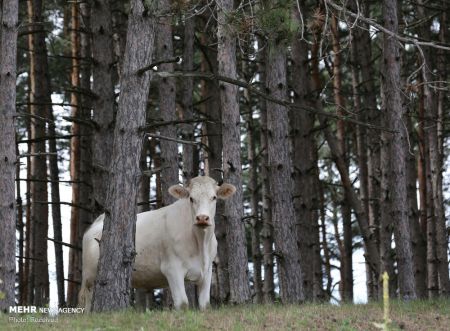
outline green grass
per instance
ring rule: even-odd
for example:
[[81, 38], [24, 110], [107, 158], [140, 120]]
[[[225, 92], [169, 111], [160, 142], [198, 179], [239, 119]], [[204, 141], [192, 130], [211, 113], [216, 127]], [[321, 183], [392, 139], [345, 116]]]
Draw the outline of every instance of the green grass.
[[[32, 315], [0, 315], [0, 330], [28, 330], [47, 329], [71, 331], [76, 330], [184, 330], [231, 330], [235, 331], [246, 330], [340, 330], [344, 331], [357, 330], [378, 330], [373, 324], [382, 322], [382, 304], [373, 303], [365, 305], [346, 305], [338, 306], [326, 304], [284, 305], [254, 305], [227, 307], [212, 309], [202, 312], [194, 310], [182, 311], [150, 311], [142, 314], [133, 310], [107, 314], [59, 315], [56, 322], [37, 323], [28, 321], [22, 323], [9, 321], [10, 316], [28, 318]], [[450, 300], [420, 301], [408, 303], [395, 301], [391, 302], [391, 330], [450, 330]], [[33, 315], [37, 318], [46, 316]]]

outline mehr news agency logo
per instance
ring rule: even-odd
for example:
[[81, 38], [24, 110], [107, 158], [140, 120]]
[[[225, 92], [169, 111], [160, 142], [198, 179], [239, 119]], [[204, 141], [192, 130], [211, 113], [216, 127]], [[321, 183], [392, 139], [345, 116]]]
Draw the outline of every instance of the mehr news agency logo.
[[58, 322], [58, 314], [81, 314], [85, 312], [85, 308], [51, 308], [47, 307], [27, 306], [9, 306], [9, 314], [47, 314], [51, 316], [9, 316], [9, 322], [20, 323], [30, 322], [45, 323], [51, 323]]

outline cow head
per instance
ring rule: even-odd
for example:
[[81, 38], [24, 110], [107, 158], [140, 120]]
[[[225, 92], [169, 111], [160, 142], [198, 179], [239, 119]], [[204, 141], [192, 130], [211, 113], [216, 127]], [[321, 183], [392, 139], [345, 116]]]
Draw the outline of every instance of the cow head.
[[205, 228], [214, 224], [214, 218], [216, 210], [216, 199], [226, 199], [232, 196], [236, 190], [235, 186], [228, 184], [217, 185], [216, 181], [209, 177], [205, 176], [199, 176], [191, 180], [187, 188], [180, 185], [174, 185], [169, 188], [169, 193], [174, 197], [178, 199], [189, 199], [192, 213], [193, 224], [199, 227]]

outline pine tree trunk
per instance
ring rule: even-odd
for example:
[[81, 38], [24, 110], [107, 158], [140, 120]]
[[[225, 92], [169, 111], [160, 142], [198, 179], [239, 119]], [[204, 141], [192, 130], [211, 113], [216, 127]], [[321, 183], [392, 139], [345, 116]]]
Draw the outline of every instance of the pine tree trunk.
[[[270, 303], [274, 302], [275, 298], [274, 269], [273, 242], [273, 226], [272, 219], [271, 194], [269, 185], [268, 156], [267, 148], [268, 144], [267, 131], [267, 105], [265, 100], [260, 101], [261, 116], [261, 129], [260, 133], [261, 147], [261, 154], [262, 162], [261, 166], [262, 188], [262, 229], [260, 235], [262, 239], [263, 253], [264, 281], [263, 285], [264, 303]], [[261, 65], [260, 69], [261, 81], [265, 83], [265, 67]]]
[[15, 136], [16, 96], [16, 55], [17, 47], [18, 1], [4, 0], [0, 4], [0, 15], [1, 19], [0, 36], [0, 154], [0, 176], [2, 183], [0, 187], [0, 219], [2, 223], [2, 229], [0, 233], [0, 241], [2, 245], [0, 252], [0, 311], [7, 313], [8, 307], [15, 305], [15, 268], [16, 264], [15, 257], [16, 244], [15, 240], [16, 228], [16, 217], [15, 188], [14, 178], [15, 174], [16, 152]]
[[[341, 290], [343, 300], [353, 302], [353, 280], [352, 257], [352, 238], [351, 215], [351, 208], [346, 198], [341, 203], [343, 226], [343, 234], [344, 238], [343, 253], [341, 261]], [[345, 107], [345, 103], [342, 94], [341, 61], [341, 53], [339, 33], [337, 17], [333, 16], [331, 20], [333, 59], [333, 93], [336, 106], [336, 113], [342, 116], [346, 115], [344, 111]], [[342, 120], [337, 120], [337, 137], [343, 159], [346, 164], [347, 172], [348, 170], [347, 151], [345, 138], [346, 130], [345, 122]], [[364, 200], [360, 199], [364, 206]], [[364, 212], [368, 213], [366, 207]]]
[[[62, 233], [61, 210], [60, 202], [59, 179], [58, 157], [57, 152], [56, 139], [49, 139], [49, 165], [51, 184], [52, 217], [53, 229], [53, 233], [55, 252], [56, 277], [58, 296], [58, 306], [63, 308], [66, 304], [65, 295], [64, 263], [63, 249], [62, 245], [56, 242], [63, 242]], [[48, 136], [56, 136], [56, 129], [54, 123], [49, 123], [48, 128]], [[49, 120], [54, 122], [53, 109], [49, 108]], [[48, 94], [49, 99], [50, 101], [50, 94]]]
[[262, 257], [260, 248], [261, 244], [260, 239], [261, 223], [261, 219], [259, 211], [258, 177], [258, 165], [256, 157], [255, 126], [253, 118], [253, 112], [250, 110], [247, 129], [248, 154], [249, 170], [249, 177], [248, 189], [250, 193], [251, 219], [251, 245], [253, 268], [254, 297], [253, 302], [258, 304], [263, 302], [263, 288], [261, 268]]
[[[75, 1], [70, 4], [71, 8], [71, 29], [70, 34], [72, 63], [71, 74], [71, 89], [72, 89], [70, 101], [71, 105], [71, 116], [74, 120], [72, 124], [71, 134], [75, 136], [71, 138], [70, 147], [70, 175], [72, 183], [72, 203], [75, 205], [71, 207], [70, 230], [70, 244], [74, 246], [78, 245], [78, 231], [80, 219], [79, 211], [80, 197], [80, 160], [81, 156], [80, 145], [80, 122], [78, 121], [81, 117], [81, 103], [79, 89], [80, 91], [80, 38], [79, 34], [80, 28], [80, 24], [79, 3]], [[71, 248], [69, 252], [69, 256], [67, 302], [70, 307], [76, 306], [79, 287], [77, 277], [80, 254], [76, 249]]]
[[[183, 71], [194, 71], [194, 54], [195, 20], [195, 16], [190, 18], [185, 19], [184, 26], [183, 57]], [[193, 101], [194, 79], [186, 76], [182, 81], [182, 108], [181, 106], [182, 119], [188, 121], [193, 119]], [[194, 158], [195, 146], [188, 144], [183, 144], [183, 151], [182, 160], [183, 166], [182, 170], [184, 181], [185, 183], [196, 175], [194, 169]], [[182, 125], [182, 139], [189, 141], [194, 141], [194, 125], [189, 123]]]
[[[25, 231], [23, 216], [23, 210], [21, 183], [20, 179], [21, 163], [16, 161], [15, 170], [16, 188], [15, 186], [16, 194], [16, 203], [17, 213], [16, 228], [18, 232], [18, 240], [17, 244], [18, 248], [18, 257], [17, 264], [18, 270], [17, 274], [18, 282], [17, 300], [20, 305], [26, 305], [24, 298], [25, 296], [25, 286], [24, 281], [26, 270], [24, 269], [24, 265]], [[18, 140], [18, 135], [16, 131], [15, 135], [16, 147], [16, 157], [18, 160], [20, 156]], [[0, 18], [1, 16], [1, 5], [0, 7]], [[0, 38], [0, 46], [1, 44], [1, 36]]]
[[[407, 167], [407, 179], [408, 201], [408, 215], [410, 223], [412, 245], [414, 261], [414, 272], [417, 294], [418, 298], [424, 299], [427, 297], [426, 278], [426, 243], [424, 233], [422, 233], [419, 221], [419, 212], [417, 202], [417, 189], [416, 185], [417, 181], [416, 162], [415, 155], [408, 152]], [[414, 133], [411, 118], [407, 117], [407, 125], [409, 137], [414, 137]]]
[[[166, 206], [176, 201], [168, 192], [169, 186], [179, 183], [178, 168], [178, 150], [176, 142], [163, 139], [160, 140], [161, 158], [161, 175], [162, 205]], [[160, 0], [158, 9], [167, 14], [158, 19], [158, 23], [156, 39], [156, 56], [158, 60], [165, 60], [173, 57], [172, 32], [172, 17], [170, 14], [171, 0]], [[163, 122], [167, 122], [176, 120], [176, 93], [175, 78], [158, 78], [159, 103], [160, 117]], [[177, 136], [177, 130], [175, 125], [163, 125], [160, 130], [161, 136], [175, 139]], [[159, 70], [169, 72], [173, 71], [173, 63], [164, 63], [159, 66]]]
[[[380, 117], [380, 113], [377, 106], [375, 87], [374, 81], [376, 76], [374, 72], [372, 56], [372, 43], [369, 28], [365, 23], [358, 20], [358, 27], [353, 28], [352, 51], [354, 54], [354, 63], [360, 67], [361, 79], [359, 93], [362, 99], [361, 103], [360, 112], [367, 115], [367, 122], [374, 125], [379, 125]], [[368, 178], [367, 182], [368, 216], [374, 242], [378, 245], [379, 241], [380, 209], [380, 180], [381, 176], [380, 161], [380, 132], [377, 130], [367, 130], [367, 174]], [[367, 276], [368, 299], [376, 299], [378, 295], [378, 285], [379, 279], [368, 266], [367, 271]], [[360, 2], [358, 7], [355, 0], [351, 0], [348, 5], [353, 12], [361, 11], [365, 17], [370, 17], [370, 2], [366, 1]], [[362, 131], [362, 128], [357, 129]]]
[[[297, 217], [297, 241], [303, 275], [303, 284], [305, 292], [305, 300], [314, 300], [313, 289], [314, 280], [313, 255], [313, 251], [314, 247], [313, 242], [314, 230], [318, 230], [314, 223], [314, 202], [315, 198], [314, 173], [315, 168], [313, 151], [316, 147], [313, 135], [314, 121], [314, 115], [303, 110], [292, 110], [290, 114], [290, 128], [293, 138], [292, 159], [293, 165], [294, 187], [293, 191], [295, 212]], [[292, 74], [292, 84], [294, 92], [294, 101], [296, 106], [301, 107], [308, 106], [310, 92], [308, 64], [308, 45], [304, 40], [300, 40], [301, 36], [296, 36], [292, 45], [292, 57], [293, 61]], [[293, 19], [299, 24], [301, 24], [297, 8], [294, 8], [294, 14]]]
[[[80, 153], [79, 176], [80, 183], [79, 188], [80, 199], [79, 200], [80, 205], [78, 225], [77, 231], [76, 246], [82, 247], [83, 236], [88, 227], [92, 224], [93, 220], [92, 169], [92, 140], [91, 142], [92, 133], [91, 126], [87, 123], [91, 123], [92, 98], [88, 93], [91, 89], [91, 61], [88, 60], [92, 55], [90, 32], [91, 12], [90, 3], [86, 2], [79, 3], [81, 20], [80, 29], [80, 55], [82, 60], [80, 62], [80, 87], [83, 92], [80, 99], [80, 117], [81, 121], [79, 130], [80, 134]], [[74, 278], [77, 282], [76, 288], [78, 293], [82, 277], [82, 251], [77, 249], [77, 264], [75, 267], [75, 273]], [[75, 298], [78, 304], [78, 295]]]
[[[45, 180], [42, 182], [31, 182], [32, 207], [31, 205], [31, 258], [32, 256], [31, 267], [30, 302], [37, 306], [43, 306], [48, 303], [49, 297], [49, 283], [47, 253], [48, 219], [48, 207], [47, 203], [48, 199], [47, 188], [47, 168], [45, 155], [33, 156], [31, 159], [31, 179], [36, 180]], [[45, 43], [45, 32], [37, 25], [33, 25], [30, 32], [29, 39], [30, 61], [30, 79], [31, 91], [30, 89], [31, 114], [43, 117], [48, 117], [47, 104], [48, 91], [46, 87], [47, 79], [45, 69], [46, 52]], [[42, 0], [30, 0], [28, 3], [28, 16], [31, 23], [42, 22], [43, 18], [42, 13], [43, 9]], [[34, 119], [31, 125], [31, 139], [34, 139], [46, 136], [45, 122]], [[45, 141], [38, 141], [31, 144], [31, 154], [46, 154], [46, 146]]]
[[[390, 162], [389, 174], [388, 174], [390, 205], [383, 207], [389, 209], [390, 222], [394, 228], [400, 295], [401, 299], [417, 299], [413, 267], [413, 261], [408, 214], [408, 206], [406, 182], [407, 178], [406, 156], [407, 150], [407, 133], [403, 123], [405, 110], [402, 101], [400, 72], [401, 68], [401, 60], [399, 50], [398, 41], [385, 34], [383, 41], [383, 59], [382, 82], [383, 107], [386, 123], [391, 130], [396, 132], [390, 136], [391, 142], [388, 151]], [[383, 5], [383, 19], [386, 28], [394, 33], [398, 33], [397, 0], [384, 0]]]
[[[298, 255], [296, 221], [294, 206], [292, 201], [291, 166], [289, 151], [288, 124], [288, 111], [285, 107], [268, 101], [267, 108], [268, 167], [270, 190], [272, 206], [272, 218], [274, 230], [275, 255], [277, 259], [278, 272], [280, 288], [280, 295], [282, 303], [294, 303], [303, 301], [305, 298], [300, 260]], [[266, 91], [272, 97], [285, 100], [287, 93], [286, 64], [285, 43], [274, 36], [269, 36], [267, 54]]]
[[114, 61], [112, 32], [112, 21], [110, 4], [110, 0], [95, 1], [91, 9], [91, 16], [95, 18], [91, 22], [92, 37], [93, 75], [93, 84], [92, 88], [93, 92], [96, 96], [93, 100], [93, 120], [95, 127], [93, 131], [92, 144], [92, 164], [93, 200], [94, 207], [93, 216], [95, 217], [104, 212], [106, 201], [107, 186], [109, 174], [110, 161], [110, 157], [112, 153], [113, 133], [115, 118], [114, 75], [115, 69], [113, 65]]
[[[208, 118], [206, 125], [206, 130], [208, 146], [207, 155], [205, 162], [205, 174], [213, 178], [219, 183], [223, 181], [222, 176], [222, 137], [221, 114], [219, 91], [218, 83], [214, 81], [203, 80], [201, 90], [202, 100], [205, 100], [201, 109], [202, 114]], [[217, 201], [215, 224], [215, 233], [218, 243], [218, 250], [216, 260], [216, 288], [214, 297], [217, 303], [224, 303], [229, 300], [230, 294], [228, 267], [228, 259], [226, 233], [226, 221], [224, 218], [224, 203], [221, 199]], [[217, 52], [211, 45], [215, 42], [203, 34], [202, 37], [202, 43], [204, 46], [201, 70], [205, 72], [217, 72]], [[210, 16], [206, 16], [204, 19], [208, 20]]]
[[[428, 113], [426, 115], [426, 131], [429, 147], [429, 154], [431, 177], [431, 189], [428, 193], [432, 195], [433, 207], [435, 220], [436, 240], [437, 267], [438, 271], [440, 293], [446, 297], [450, 297], [450, 286], [448, 256], [448, 234], [446, 228], [446, 222], [444, 202], [442, 187], [442, 157], [441, 152], [442, 148], [439, 144], [439, 137], [438, 129], [439, 125], [438, 92], [432, 85], [433, 75], [432, 71], [433, 65], [430, 54], [430, 50], [427, 49], [423, 51], [422, 79], [424, 84], [423, 88], [424, 96], [424, 106]], [[427, 24], [423, 26], [421, 35], [428, 40], [430, 39], [430, 26]], [[418, 8], [419, 16], [423, 19], [427, 17], [423, 1], [419, 1], [420, 5]]]
[[[223, 176], [225, 182], [232, 184], [236, 187], [236, 192], [230, 199], [226, 200], [224, 212], [227, 236], [229, 282], [230, 280], [230, 303], [242, 303], [250, 300], [250, 291], [248, 277], [248, 263], [244, 225], [242, 220], [243, 216], [243, 205], [242, 170], [240, 156], [240, 118], [237, 86], [226, 83], [220, 83], [219, 87], [220, 95], [220, 105], [222, 112], [222, 140], [228, 142], [223, 147]], [[220, 0], [218, 10], [218, 74], [227, 77], [236, 78], [236, 41], [228, 22], [229, 16], [233, 14], [233, 0]]]
[[141, 1], [133, 0], [131, 4], [128, 24], [127, 39], [127, 47], [125, 53], [121, 83], [121, 87], [111, 162], [111, 172], [108, 187], [107, 211], [105, 215], [103, 233], [100, 244], [100, 257], [97, 277], [94, 288], [93, 301], [93, 310], [98, 312], [118, 309], [128, 307], [130, 303], [131, 276], [135, 253], [135, 232], [137, 189], [140, 175], [139, 162], [143, 141], [140, 131], [145, 124], [145, 114], [150, 82], [150, 73], [137, 74], [137, 71], [152, 62], [152, 57], [155, 33], [155, 18], [154, 7], [145, 8]]

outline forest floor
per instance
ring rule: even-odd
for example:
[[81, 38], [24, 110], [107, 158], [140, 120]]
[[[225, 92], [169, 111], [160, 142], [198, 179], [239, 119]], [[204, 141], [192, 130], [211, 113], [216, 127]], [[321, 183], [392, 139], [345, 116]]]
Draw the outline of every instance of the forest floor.
[[[53, 317], [46, 315], [39, 315], [0, 314], [0, 330], [28, 330], [45, 329], [70, 331], [75, 330], [180, 330], [296, 330], [380, 330], [374, 324], [383, 322], [383, 305], [376, 303], [362, 305], [347, 305], [313, 304], [283, 306], [279, 305], [252, 305], [217, 308], [202, 312], [194, 310], [182, 311], [158, 310], [141, 313], [130, 311], [115, 313], [72, 315], [66, 314]], [[391, 302], [391, 309], [390, 316], [392, 321], [388, 330], [450, 330], [450, 300], [440, 300], [438, 301], [420, 301], [409, 303], [395, 301]], [[51, 321], [41, 322], [31, 321], [31, 317], [47, 318]], [[13, 320], [12, 317], [18, 319], [23, 318], [22, 322]]]

